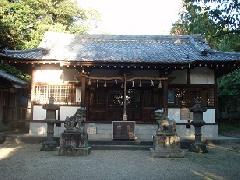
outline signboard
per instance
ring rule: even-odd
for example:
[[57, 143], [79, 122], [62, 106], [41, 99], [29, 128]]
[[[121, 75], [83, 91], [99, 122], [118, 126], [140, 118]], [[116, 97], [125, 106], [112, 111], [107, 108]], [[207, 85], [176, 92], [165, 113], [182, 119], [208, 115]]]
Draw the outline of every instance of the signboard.
[[134, 140], [135, 136], [134, 138], [135, 122], [136, 121], [114, 121], [112, 122], [113, 130], [113, 139], [116, 140]]

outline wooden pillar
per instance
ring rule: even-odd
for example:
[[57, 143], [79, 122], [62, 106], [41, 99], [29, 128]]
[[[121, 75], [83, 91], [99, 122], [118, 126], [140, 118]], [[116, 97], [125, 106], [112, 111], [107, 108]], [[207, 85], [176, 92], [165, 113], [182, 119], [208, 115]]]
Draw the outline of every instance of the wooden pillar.
[[167, 117], [168, 113], [168, 80], [164, 80], [163, 83], [163, 105], [164, 113]]
[[190, 77], [191, 73], [190, 75], [190, 69], [187, 69], [187, 84], [190, 84]]
[[126, 94], [127, 89], [126, 74], [124, 74], [124, 89], [123, 104], [123, 121], [127, 121], [127, 115], [126, 102], [126, 98], [127, 92]]
[[81, 76], [81, 106], [86, 106], [85, 97], [85, 90], [86, 86], [85, 88], [86, 84], [86, 78], [83, 76]]
[[218, 100], [217, 89], [218, 89], [217, 82], [217, 76], [215, 70], [214, 73], [214, 79], [215, 77], [214, 86], [214, 101], [215, 115], [215, 123], [219, 123], [218, 122], [220, 116], [219, 115], [220, 112], [219, 111], [218, 101], [219, 99]]

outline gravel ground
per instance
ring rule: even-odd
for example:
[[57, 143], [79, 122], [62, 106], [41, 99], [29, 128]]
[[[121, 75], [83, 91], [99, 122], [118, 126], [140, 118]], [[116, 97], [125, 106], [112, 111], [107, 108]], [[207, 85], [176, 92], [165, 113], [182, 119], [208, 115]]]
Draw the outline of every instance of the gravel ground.
[[[0, 180], [36, 180], [40, 179], [61, 180], [73, 179], [86, 180], [106, 180], [110, 179], [117, 180], [125, 179], [130, 180], [135, 179], [139, 180], [164, 179], [179, 179], [177, 180], [188, 179], [240, 179], [240, 152], [226, 148], [212, 145], [209, 149], [209, 154], [198, 154], [187, 152], [185, 158], [151, 158], [149, 151], [108, 150], [92, 151], [90, 155], [86, 157], [71, 157], [57, 156], [57, 152], [43, 152], [38, 150], [42, 147], [38, 144], [21, 144], [17, 145], [5, 144], [0, 144]], [[10, 153], [6, 158], [6, 152], [10, 152]]]

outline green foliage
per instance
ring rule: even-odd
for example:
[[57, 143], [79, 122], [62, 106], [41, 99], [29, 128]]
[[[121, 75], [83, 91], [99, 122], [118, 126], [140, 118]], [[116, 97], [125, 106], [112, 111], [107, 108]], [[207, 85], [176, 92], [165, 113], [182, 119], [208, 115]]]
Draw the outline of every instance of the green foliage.
[[183, 5], [185, 10], [181, 13], [179, 19], [173, 26], [171, 30], [171, 34], [203, 34], [207, 40], [210, 45], [211, 46], [217, 49], [225, 51], [240, 51], [240, 3], [236, 0], [224, 0], [220, 2], [208, 3], [203, 3], [203, 4], [195, 2], [191, 0], [183, 0]]
[[238, 69], [226, 75], [221, 78], [218, 79], [218, 84], [219, 96], [223, 95], [224, 96], [239, 96], [240, 94], [240, 90], [239, 92], [240, 86], [240, 69]]
[[0, 49], [6, 48], [13, 49], [23, 49], [36, 48], [43, 36], [44, 32], [49, 30], [56, 31], [72, 33], [86, 33], [89, 27], [89, 20], [98, 18], [98, 15], [96, 11], [90, 11], [84, 10], [78, 7], [76, 3], [72, 0], [1, 0], [0, 3]]
[[[204, 35], [210, 46], [219, 50], [224, 51], [236, 51], [240, 52], [240, 3], [236, 0], [227, 0], [217, 1], [213, 3], [203, 3], [203, 4], [189, 0], [183, 0], [184, 11], [180, 15], [180, 19], [172, 26], [171, 34], [200, 34]], [[240, 96], [240, 70], [237, 70], [229, 74], [218, 79], [218, 96], [227, 95], [235, 95]]]
[[0, 70], [6, 71], [5, 72], [15, 76], [19, 78], [20, 79], [25, 80], [23, 81], [28, 81], [28, 83], [31, 79], [31, 76], [27, 74], [26, 74], [12, 66], [11, 66], [8, 64], [4, 64], [0, 63]]
[[235, 137], [238, 136], [239, 138], [240, 134], [240, 123], [238, 122], [230, 122], [232, 123], [226, 122], [221, 122], [220, 124], [219, 122], [218, 131], [219, 129], [219, 134], [227, 136], [231, 136]]

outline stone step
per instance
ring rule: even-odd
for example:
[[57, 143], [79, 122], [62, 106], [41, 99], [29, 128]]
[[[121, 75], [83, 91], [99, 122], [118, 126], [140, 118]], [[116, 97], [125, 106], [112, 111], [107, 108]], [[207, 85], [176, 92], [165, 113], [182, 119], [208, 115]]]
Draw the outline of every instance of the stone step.
[[93, 150], [149, 150], [153, 145], [153, 143], [149, 141], [135, 142], [137, 141], [121, 141], [114, 140], [112, 141], [89, 141], [89, 145], [91, 146]]
[[[114, 141], [110, 139], [107, 140], [103, 139], [99, 139], [97, 140], [89, 140], [89, 144], [90, 146], [94, 146], [93, 149], [144, 149], [148, 149], [153, 146], [152, 141], [138, 141], [140, 142], [132, 141]], [[27, 134], [14, 134], [0, 133], [0, 144], [4, 143], [9, 144], [17, 144], [21, 143], [32, 144], [40, 144], [43, 140], [45, 137], [34, 136], [30, 136]], [[207, 144], [215, 144], [236, 143], [240, 143], [240, 138], [228, 137], [220, 136], [216, 138], [210, 138], [204, 139], [203, 137], [203, 141]], [[194, 142], [194, 140], [192, 139], [185, 138], [181, 138], [180, 145], [181, 148], [188, 148], [190, 144]], [[59, 138], [56, 138], [57, 142], [59, 142]]]
[[93, 144], [91, 146], [93, 151], [94, 150], [144, 150], [149, 151], [152, 146], [148, 145], [122, 145], [124, 144], [119, 145], [115, 144], [117, 145], [109, 145], [111, 144], [107, 145]]
[[140, 142], [135, 141], [121, 140], [116, 140], [100, 141], [102, 140], [96, 141], [90, 140], [89, 142], [90, 146], [91, 144], [96, 145], [147, 145], [152, 146], [153, 144], [153, 142], [151, 141], [138, 141]]

